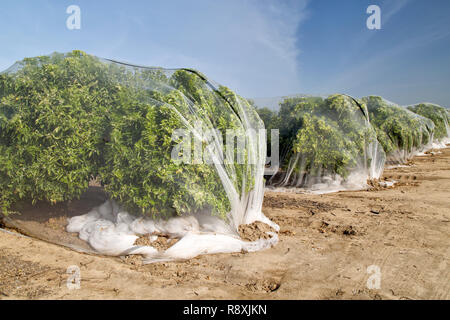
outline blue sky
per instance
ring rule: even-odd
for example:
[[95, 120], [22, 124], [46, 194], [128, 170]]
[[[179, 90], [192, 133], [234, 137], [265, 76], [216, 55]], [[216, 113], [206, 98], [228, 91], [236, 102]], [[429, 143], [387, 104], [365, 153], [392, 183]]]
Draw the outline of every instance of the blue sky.
[[[214, 80], [230, 87], [246, 97], [268, 97], [302, 93], [309, 94], [326, 94], [340, 92], [359, 97], [370, 94], [380, 95], [394, 102], [406, 104], [428, 101], [450, 107], [450, 0], [344, 0], [295, 0], [287, 1], [251, 0], [131, 1], [43, 0], [37, 1], [5, 0], [0, 3], [0, 42], [2, 46], [0, 56], [0, 70], [5, 69], [18, 60], [31, 56], [81, 49], [91, 54], [138, 64], [165, 67], [189, 67], [198, 69]], [[81, 8], [81, 30], [66, 29], [66, 8], [73, 3]], [[371, 3], [381, 7], [381, 30], [366, 29], [367, 8]]]

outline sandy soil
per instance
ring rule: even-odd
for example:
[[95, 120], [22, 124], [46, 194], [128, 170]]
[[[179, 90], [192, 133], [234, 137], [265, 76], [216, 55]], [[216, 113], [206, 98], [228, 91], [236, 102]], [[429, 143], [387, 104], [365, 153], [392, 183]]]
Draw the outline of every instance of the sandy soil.
[[[450, 299], [450, 149], [444, 149], [442, 153], [413, 159], [411, 166], [386, 170], [384, 177], [400, 181], [395, 187], [321, 195], [266, 192], [263, 212], [281, 226], [280, 241], [276, 247], [260, 252], [202, 256], [185, 262], [155, 264], [142, 266], [139, 259], [128, 258], [124, 261], [120, 259], [79, 253], [63, 247], [20, 235], [0, 232], [0, 299]], [[68, 289], [67, 282], [68, 277], [67, 268], [74, 265], [79, 267], [81, 278], [80, 289]], [[366, 284], [371, 275], [367, 271], [368, 266], [377, 266], [380, 271], [380, 289], [369, 289]]]

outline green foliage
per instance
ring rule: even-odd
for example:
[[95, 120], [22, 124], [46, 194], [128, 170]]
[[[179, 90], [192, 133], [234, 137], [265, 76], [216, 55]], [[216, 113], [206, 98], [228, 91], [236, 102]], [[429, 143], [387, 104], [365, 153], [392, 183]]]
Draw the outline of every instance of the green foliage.
[[256, 110], [259, 116], [263, 122], [267, 133], [267, 149], [268, 153], [271, 152], [271, 130], [275, 130], [280, 128], [279, 122], [279, 118], [277, 113], [273, 111], [266, 107], [262, 107], [264, 108], [256, 108]]
[[356, 166], [358, 160], [364, 157], [366, 146], [375, 139], [375, 134], [367, 124], [364, 112], [366, 112], [364, 105], [360, 106], [350, 98], [344, 95], [334, 94], [325, 99], [317, 98], [304, 98], [295, 106], [294, 110], [299, 129], [295, 137], [293, 145], [293, 151], [300, 155], [307, 171], [313, 174], [318, 174], [320, 169], [332, 174], [336, 173], [346, 178], [350, 170]]
[[259, 116], [264, 123], [266, 129], [278, 128], [277, 119], [278, 121], [277, 114], [278, 113], [273, 112], [273, 111], [266, 107], [262, 107], [264, 108], [258, 108], [257, 111], [259, 115]]
[[[159, 69], [138, 69], [105, 62], [79, 51], [27, 59], [18, 64], [13, 72], [0, 74], [0, 207], [5, 214], [12, 205], [21, 200], [60, 202], [76, 198], [86, 191], [90, 179], [97, 178], [105, 186], [105, 190], [128, 209], [150, 215], [166, 216], [207, 209], [223, 217], [230, 209], [230, 203], [214, 165], [203, 163], [194, 165], [172, 162], [171, 151], [179, 141], [172, 141], [172, 134], [175, 129], [187, 128], [200, 120], [206, 128], [218, 128], [225, 136], [225, 129], [242, 130], [242, 122], [231, 107], [238, 109], [243, 100], [225, 87], [221, 87], [216, 91], [212, 90], [201, 77], [190, 71], [179, 70], [170, 75]], [[253, 185], [251, 173], [245, 164], [230, 164], [235, 174], [231, 179], [238, 192], [248, 191]], [[242, 185], [244, 174], [248, 180], [246, 186]]]
[[109, 81], [103, 66], [81, 52], [72, 52], [66, 57], [56, 54], [51, 57], [41, 57], [34, 59], [26, 59], [20, 63], [20, 69], [14, 74], [0, 74], [1, 87], [0, 92], [0, 206], [6, 213], [7, 208], [18, 200], [27, 198], [33, 201], [44, 200], [54, 203], [78, 197], [88, 188], [89, 179], [96, 175], [101, 156], [103, 131], [103, 120], [100, 116], [112, 102], [115, 90], [114, 84]]
[[403, 150], [409, 152], [420, 148], [429, 143], [432, 136], [433, 128], [433, 124], [402, 107], [388, 102], [379, 96], [370, 96], [362, 98], [367, 107], [369, 112], [371, 124], [374, 126], [377, 133], [377, 137], [384, 149], [388, 154], [398, 150]]
[[[216, 170], [213, 165], [176, 163], [171, 160], [171, 152], [175, 145], [182, 141], [172, 141], [173, 131], [177, 129], [188, 129], [183, 121], [191, 123], [201, 119], [213, 122], [204, 124], [208, 127], [214, 126], [222, 132], [238, 125], [227, 109], [223, 107], [223, 102], [217, 100], [214, 93], [206, 89], [204, 83], [194, 74], [181, 70], [175, 72], [169, 82], [177, 89], [155, 98], [160, 102], [153, 105], [142, 103], [137, 104], [130, 93], [125, 91], [112, 117], [111, 143], [105, 154], [106, 164], [101, 168], [100, 176], [109, 194], [133, 211], [141, 211], [146, 214], [168, 216], [178, 213], [207, 209], [222, 216], [230, 209], [229, 202]], [[188, 101], [202, 101], [201, 106], [191, 106]], [[141, 90], [136, 91], [141, 94]]]
[[409, 106], [408, 109], [415, 113], [432, 120], [435, 126], [434, 133], [434, 139], [441, 140], [444, 138], [449, 137], [449, 126], [450, 118], [448, 112], [445, 108], [438, 105], [433, 104], [429, 103], [418, 104], [413, 106]]
[[364, 105], [360, 106], [348, 96], [336, 94], [325, 99], [318, 97], [292, 97], [284, 99], [280, 104], [280, 111], [276, 114], [267, 109], [259, 109], [258, 112], [268, 128], [279, 128], [280, 136], [281, 166], [283, 170], [287, 170], [292, 157], [300, 157], [302, 164], [295, 167], [294, 172], [301, 170], [305, 173], [312, 175], [323, 173], [339, 174], [344, 177], [348, 176], [350, 169], [357, 165], [357, 161], [364, 156], [366, 145], [376, 139], [374, 130], [367, 124], [365, 116], [367, 112]]

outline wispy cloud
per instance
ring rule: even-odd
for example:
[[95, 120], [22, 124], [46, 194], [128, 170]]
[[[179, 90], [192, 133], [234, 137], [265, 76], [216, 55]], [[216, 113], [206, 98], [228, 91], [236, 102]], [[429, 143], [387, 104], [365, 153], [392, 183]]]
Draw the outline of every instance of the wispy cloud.
[[356, 66], [335, 81], [342, 84], [338, 89], [347, 91], [352, 89], [357, 86], [361, 85], [364, 80], [360, 79], [368, 78], [377, 70], [377, 66], [383, 66], [383, 62], [387, 61], [388, 59], [396, 56], [400, 56], [405, 53], [420, 47], [428, 46], [432, 43], [446, 38], [450, 38], [450, 30], [446, 32], [441, 32], [443, 30], [430, 27], [427, 32], [405, 40], [397, 44], [397, 45], [369, 58], [362, 64]]
[[297, 60], [299, 52], [296, 34], [301, 21], [305, 18], [306, 7], [308, 0], [238, 0], [216, 1], [207, 0], [177, 1], [134, 1], [130, 3], [100, 0], [93, 2], [84, 2], [80, 4], [82, 12], [82, 29], [75, 32], [65, 30], [66, 4], [46, 1], [44, 7], [37, 5], [8, 4], [11, 10], [19, 8], [22, 15], [21, 19], [0, 21], [5, 27], [15, 23], [15, 32], [20, 39], [14, 42], [12, 33], [0, 35], [4, 43], [10, 43], [8, 58], [5, 53], [3, 57], [11, 60], [9, 64], [26, 56], [79, 49], [101, 57], [111, 58], [138, 64], [168, 67], [189, 67], [198, 69], [214, 80], [228, 86], [246, 96], [275, 95], [281, 92], [297, 92], [299, 88], [299, 71]]
[[382, 23], [384, 24], [388, 24], [392, 17], [396, 14], [402, 9], [409, 4], [413, 0], [394, 0], [396, 1], [388, 0], [384, 0], [381, 5], [383, 12], [383, 16]]
[[[145, 59], [142, 63], [167, 67], [188, 67], [197, 68], [213, 79], [236, 90], [241, 94], [247, 96], [275, 95], [281, 92], [298, 92], [300, 87], [298, 62], [299, 46], [297, 42], [297, 31], [300, 24], [306, 16], [307, 0], [287, 1], [253, 1], [195, 1], [190, 4], [189, 12], [183, 12], [183, 8], [176, 12], [164, 7], [159, 9], [159, 15], [166, 18], [168, 26], [164, 31], [134, 15], [128, 19], [138, 28], [160, 30], [163, 36], [149, 31], [146, 47]], [[119, 51], [116, 40], [111, 50], [102, 50], [112, 56]], [[119, 44], [125, 46], [130, 45], [125, 42]], [[127, 33], [133, 33], [130, 28]]]
[[[323, 87], [330, 89], [334, 92], [344, 92], [348, 93], [360, 86], [371, 77], [378, 66], [383, 66], [383, 62], [389, 58], [398, 55], [415, 46], [423, 45], [427, 42], [432, 41], [437, 38], [428, 33], [424, 35], [415, 37], [416, 39], [407, 38], [391, 47], [376, 51], [369, 55], [364, 55], [365, 58], [359, 61], [355, 58], [362, 55], [371, 41], [378, 35], [377, 31], [370, 31], [364, 28], [354, 37], [354, 39], [349, 45], [349, 49], [339, 62], [341, 66], [345, 67], [345, 71], [330, 78], [323, 85]], [[414, 0], [398, 0], [394, 1], [384, 0], [380, 5], [382, 12], [382, 29], [388, 27], [392, 18]]]
[[[365, 26], [365, 24], [361, 24], [362, 28], [354, 37], [351, 46], [345, 56], [342, 57], [341, 64], [347, 64], [355, 59], [353, 58], [359, 55], [361, 50], [377, 35], [377, 31], [368, 31]], [[382, 29], [389, 27], [389, 24], [393, 17], [414, 0], [385, 0], [380, 3], [381, 15], [381, 21]]]

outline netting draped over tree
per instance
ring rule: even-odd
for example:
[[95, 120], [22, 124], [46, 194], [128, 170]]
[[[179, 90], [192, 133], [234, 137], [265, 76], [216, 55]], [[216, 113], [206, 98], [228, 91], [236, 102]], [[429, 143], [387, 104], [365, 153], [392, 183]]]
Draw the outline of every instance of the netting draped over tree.
[[431, 120], [435, 124], [434, 133], [434, 142], [436, 147], [443, 147], [450, 142], [450, 121], [449, 110], [441, 106], [435, 104], [429, 103], [422, 103], [406, 107], [409, 108], [408, 109], [417, 114]]
[[[263, 174], [266, 149], [264, 126], [257, 114], [247, 101], [225, 87], [214, 84], [199, 72], [185, 69], [172, 70], [132, 66], [102, 59], [77, 51], [71, 53], [29, 58], [17, 63], [0, 75], [0, 207], [4, 214], [12, 213], [8, 219], [29, 233], [40, 233], [30, 222], [43, 210], [58, 211], [68, 223], [67, 230], [76, 233], [98, 252], [116, 255], [130, 253], [144, 254], [149, 262], [190, 257], [200, 253], [262, 249], [276, 242], [276, 234], [268, 240], [245, 244], [238, 236], [239, 225], [259, 220], [278, 228], [262, 214]], [[139, 235], [153, 235], [162, 233], [182, 239], [164, 253], [151, 247], [134, 245]], [[71, 236], [55, 236], [48, 240], [75, 247], [83, 246]], [[80, 216], [82, 209], [90, 212]]]
[[320, 192], [360, 188], [365, 185], [368, 179], [378, 179], [382, 173], [385, 157], [383, 150], [377, 141], [375, 131], [370, 124], [367, 109], [365, 105], [346, 95], [335, 94], [327, 97], [296, 96], [284, 98], [280, 103], [279, 113], [275, 113], [266, 108], [259, 108], [258, 112], [265, 123], [267, 129], [280, 129], [280, 171], [268, 181], [269, 186], [284, 187], [299, 187]]
[[404, 107], [397, 105], [378, 96], [368, 96], [361, 99], [367, 106], [369, 113], [371, 123], [376, 130], [377, 136], [387, 155], [387, 162], [391, 164], [401, 164], [406, 162], [414, 156], [422, 152], [430, 147], [433, 141], [435, 132], [435, 125], [431, 120], [413, 112]]

